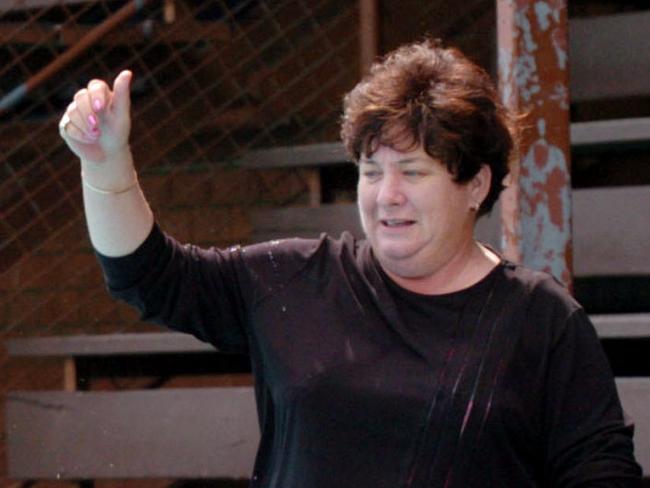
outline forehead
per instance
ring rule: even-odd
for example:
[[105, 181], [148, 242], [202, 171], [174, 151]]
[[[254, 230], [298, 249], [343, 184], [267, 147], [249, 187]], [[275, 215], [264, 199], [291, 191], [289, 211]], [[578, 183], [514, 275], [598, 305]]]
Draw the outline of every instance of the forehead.
[[380, 144], [374, 152], [370, 155], [362, 154], [359, 162], [362, 164], [377, 164], [382, 165], [387, 163], [405, 165], [403, 164], [425, 163], [429, 163], [433, 164], [437, 162], [423, 150], [421, 145], [409, 150], [401, 150], [394, 147]]

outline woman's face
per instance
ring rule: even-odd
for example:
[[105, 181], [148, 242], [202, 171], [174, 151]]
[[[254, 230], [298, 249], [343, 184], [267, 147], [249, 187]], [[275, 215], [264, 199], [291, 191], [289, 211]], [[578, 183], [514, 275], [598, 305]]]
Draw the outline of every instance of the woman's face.
[[404, 278], [417, 278], [429, 276], [448, 264], [459, 252], [466, 250], [468, 245], [473, 245], [473, 230], [476, 213], [472, 208], [481, 203], [485, 193], [484, 183], [476, 181], [485, 177], [486, 170], [482, 170], [473, 181], [460, 184], [453, 181], [453, 177], [440, 162], [431, 158], [421, 147], [407, 152], [401, 152], [390, 147], [381, 145], [370, 157], [362, 156], [359, 163], [358, 204], [362, 226], [379, 262], [387, 273]]

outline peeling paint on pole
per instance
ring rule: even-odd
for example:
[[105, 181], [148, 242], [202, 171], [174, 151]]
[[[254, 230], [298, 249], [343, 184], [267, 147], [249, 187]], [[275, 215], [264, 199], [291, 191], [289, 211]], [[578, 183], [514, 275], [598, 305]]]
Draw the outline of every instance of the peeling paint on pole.
[[499, 75], [499, 86], [503, 102], [516, 112], [528, 114], [524, 122], [527, 126], [520, 143], [520, 157], [511, 174], [507, 188], [502, 197], [503, 251], [508, 258], [534, 268], [550, 272], [567, 286], [571, 286], [571, 206], [569, 118], [567, 48], [567, 17], [566, 0], [497, 0]]

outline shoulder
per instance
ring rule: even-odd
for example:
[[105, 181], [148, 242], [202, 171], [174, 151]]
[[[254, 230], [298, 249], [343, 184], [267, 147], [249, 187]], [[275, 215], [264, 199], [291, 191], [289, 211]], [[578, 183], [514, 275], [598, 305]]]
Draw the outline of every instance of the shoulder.
[[581, 308], [580, 304], [575, 300], [568, 289], [554, 277], [548, 273], [531, 269], [524, 266], [507, 262], [504, 266], [504, 273], [506, 280], [521, 291], [531, 305], [550, 307], [554, 309], [562, 310], [569, 315]]
[[320, 273], [327, 273], [331, 270], [345, 263], [354, 263], [357, 254], [363, 242], [356, 240], [349, 232], [345, 232], [336, 238], [323, 233], [318, 239], [291, 238], [267, 241], [232, 249], [237, 254], [242, 265], [253, 274], [256, 280], [269, 283], [273, 282], [277, 285], [289, 283], [313, 269], [318, 269]]
[[519, 310], [525, 320], [528, 332], [534, 335], [541, 334], [548, 336], [549, 340], [554, 343], [567, 333], [576, 333], [576, 328], [585, 330], [590, 335], [594, 335], [595, 333], [587, 315], [582, 306], [576, 301], [567, 288], [551, 275], [545, 272], [533, 270], [527, 267], [506, 262], [504, 266], [504, 275], [507, 281], [518, 291], [521, 298]]
[[354, 256], [360, 243], [350, 233], [344, 232], [337, 238], [324, 233], [317, 239], [297, 238], [297, 237], [274, 240], [236, 247], [243, 259], [250, 263], [256, 262], [266, 263], [281, 262], [286, 265], [302, 265], [312, 260], [325, 257], [333, 257], [343, 255]]

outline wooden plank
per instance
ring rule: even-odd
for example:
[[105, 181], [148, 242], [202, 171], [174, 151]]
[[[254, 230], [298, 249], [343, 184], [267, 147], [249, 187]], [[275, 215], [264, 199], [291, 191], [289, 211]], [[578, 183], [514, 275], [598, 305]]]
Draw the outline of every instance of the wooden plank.
[[638, 275], [650, 274], [650, 216], [650, 186], [578, 189], [573, 191], [574, 261], [574, 271], [577, 276]]
[[235, 162], [238, 166], [249, 168], [268, 168], [306, 166], [316, 166], [330, 164], [339, 164], [344, 163], [349, 164], [349, 157], [340, 142], [333, 142], [331, 143], [325, 143], [291, 146], [287, 146], [256, 150], [248, 152], [245, 156]]
[[571, 124], [571, 143], [573, 148], [580, 148], [586, 146], [595, 146], [617, 144], [633, 144], [646, 143], [650, 142], [650, 117], [642, 117], [638, 118], [596, 121], [575, 123]]
[[[242, 167], [253, 168], [261, 168], [304, 167], [326, 165], [352, 164], [341, 142], [296, 146], [290, 146], [255, 150], [248, 153], [234, 163]], [[577, 148], [587, 146], [611, 144], [633, 144], [650, 142], [650, 117], [639, 117], [637, 118], [619, 119], [572, 123], [570, 127], [571, 146]]]
[[[0, 12], [14, 12], [32, 9], [56, 7], [63, 5], [73, 5], [94, 2], [97, 0], [10, 0], [8, 1], [4, 1], [0, 3]], [[110, 2], [114, 2], [117, 0], [103, 0]]]
[[70, 357], [66, 357], [64, 360], [63, 371], [63, 390], [69, 392], [77, 390], [77, 385], [78, 377], [76, 363], [74, 358]]
[[650, 95], [650, 88], [647, 77], [650, 72], [650, 37], [647, 32], [650, 21], [650, 11], [639, 11], [631, 13], [572, 19], [569, 24], [570, 96], [572, 101], [578, 101]]
[[590, 318], [598, 334], [601, 339], [650, 339], [650, 314], [639, 313], [637, 314], [598, 314], [590, 315]]
[[378, 54], [379, 48], [379, 11], [378, 0], [358, 0], [359, 16], [359, 73], [361, 78], [369, 72], [372, 64], [375, 60]]
[[[162, 37], [167, 43], [195, 43], [198, 39], [220, 43], [228, 42], [231, 37], [230, 29], [224, 22], [198, 22], [181, 18], [182, 28], [153, 21], [143, 22], [133, 25], [124, 25], [113, 31], [108, 33], [97, 41], [95, 45], [132, 45], [141, 44]], [[58, 46], [69, 46], [76, 43], [93, 29], [95, 25], [64, 25], [40, 23], [25, 24], [24, 22], [0, 22], [0, 44], [50, 44]]]
[[342, 232], [347, 230], [358, 238], [363, 238], [363, 233], [359, 221], [357, 209], [355, 204], [337, 204], [335, 205], [325, 205], [318, 207], [287, 207], [266, 209], [255, 212], [251, 218], [253, 228], [252, 241], [256, 242], [293, 237], [314, 238], [319, 236], [322, 231], [337, 237]]
[[[576, 189], [572, 190], [573, 260], [574, 275], [578, 277], [595, 276], [632, 276], [650, 274], [650, 249], [647, 244], [650, 240], [650, 186], [637, 186], [633, 187], [619, 187]], [[476, 234], [478, 238], [500, 249], [500, 229], [498, 219], [493, 217], [500, 211], [497, 205], [489, 218], [478, 221]]]
[[7, 351], [10, 356], [30, 356], [34, 357], [43, 356], [73, 356], [77, 357], [107, 355], [134, 355], [157, 354], [217, 352], [212, 345], [200, 341], [191, 335], [171, 332], [159, 333], [136, 333], [85, 335], [46, 337], [14, 338], [6, 341]]
[[[7, 440], [9, 477], [15, 479], [61, 479], [171, 477], [188, 478], [244, 478], [250, 474], [259, 437], [252, 388], [218, 388], [120, 392], [69, 393], [59, 392], [15, 392], [7, 395]], [[650, 384], [650, 378], [617, 378], [616, 383], [626, 413], [634, 421], [636, 454], [646, 476], [650, 474]]]
[[650, 378], [646, 377], [641, 377], [637, 378], [616, 378], [617, 387], [622, 404], [626, 414], [631, 418], [635, 425], [635, 433], [634, 437], [635, 449], [635, 454], [637, 461], [642, 466], [645, 478], [650, 476], [650, 410], [647, 405], [650, 405]]
[[[341, 142], [295, 146], [287, 146], [250, 151], [244, 157], [234, 162], [240, 167], [266, 169], [272, 168], [305, 167], [327, 165], [352, 164]], [[571, 145], [574, 149], [589, 146], [616, 144], [634, 144], [650, 142], [650, 117], [632, 118], [570, 123], [570, 133]]]
[[219, 478], [240, 479], [250, 476], [259, 439], [259, 431], [252, 388], [225, 388], [169, 389], [146, 391], [99, 392], [12, 392], [7, 394], [7, 452], [9, 478], [16, 479], [173, 478]]
[[[201, 342], [189, 335], [174, 332], [164, 333], [141, 333], [47, 337], [36, 337], [11, 339], [6, 342], [7, 351], [10, 356], [35, 357], [60, 357], [75, 356], [80, 357], [165, 354], [218, 352], [211, 346]], [[601, 338], [650, 338], [650, 314], [638, 313], [640, 314], [596, 314], [590, 316], [598, 333]]]

